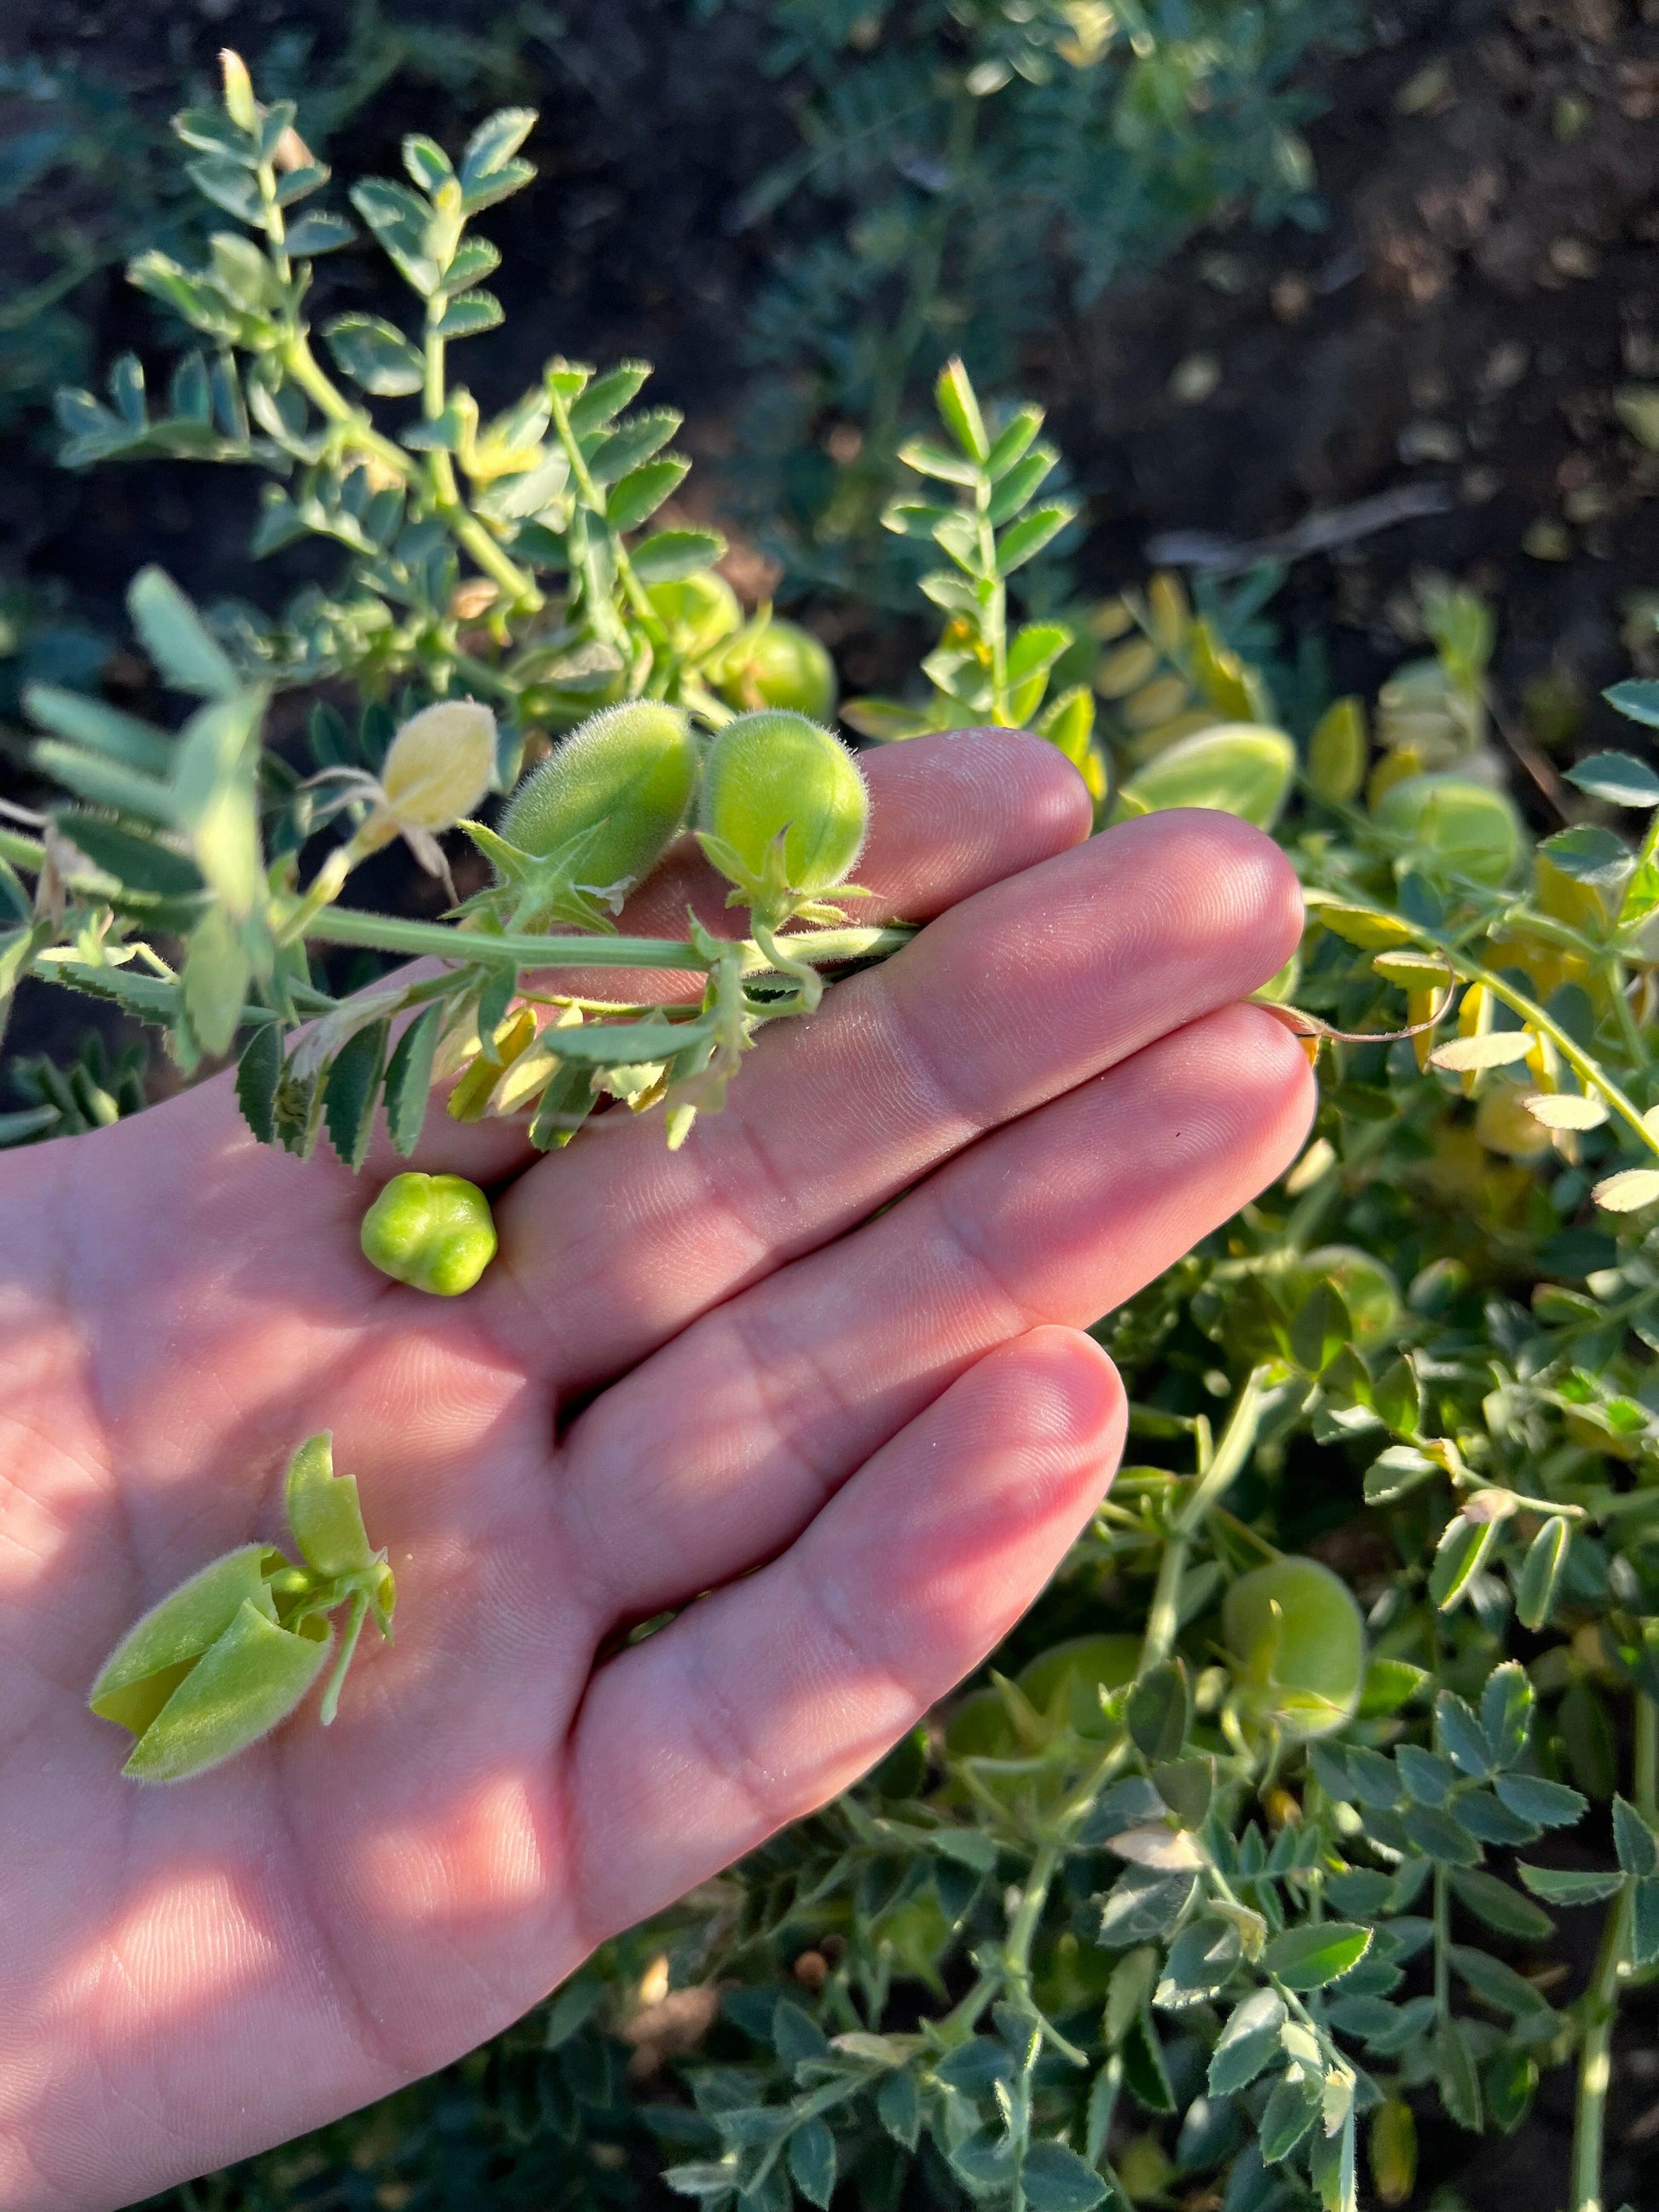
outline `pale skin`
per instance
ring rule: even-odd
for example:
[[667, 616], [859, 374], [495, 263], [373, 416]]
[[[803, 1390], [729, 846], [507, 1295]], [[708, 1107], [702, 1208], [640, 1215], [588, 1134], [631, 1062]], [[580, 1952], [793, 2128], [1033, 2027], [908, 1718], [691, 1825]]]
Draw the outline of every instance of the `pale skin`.
[[[1122, 1386], [1086, 1328], [1285, 1170], [1306, 1135], [1312, 1086], [1300, 1046], [1268, 1013], [1237, 1004], [1284, 963], [1300, 928], [1295, 879], [1270, 842], [1229, 817], [1166, 814], [1091, 840], [1082, 785], [1038, 740], [989, 731], [919, 740], [875, 756], [866, 917], [931, 925], [888, 964], [836, 988], [819, 1017], [764, 1032], [720, 1115], [671, 1156], [656, 1120], [592, 1131], [544, 1160], [505, 1122], [457, 1127], [434, 1105], [415, 1164], [474, 1176], [495, 1196], [502, 1254], [476, 1291], [447, 1302], [385, 1281], [360, 1256], [357, 1222], [396, 1161], [377, 1153], [362, 1177], [258, 1147], [219, 1079], [118, 1127], [0, 1160], [0, 2206], [15, 2212], [113, 2207], [297, 2133], [444, 2063], [526, 2011], [592, 1949], [852, 1782], [991, 1650], [1050, 1576], [1108, 1486], [1126, 1430]], [[196, 1781], [143, 1789], [118, 1774], [127, 1737], [84, 1707], [98, 1662], [137, 1615], [209, 1559], [252, 1538], [279, 1539], [281, 1470], [295, 1443], [325, 1426], [399, 1583], [396, 1644], [367, 1638], [331, 1730], [308, 1705], [270, 1741]], [[664, 1632], [606, 1659], [619, 1628], [706, 1594]]]

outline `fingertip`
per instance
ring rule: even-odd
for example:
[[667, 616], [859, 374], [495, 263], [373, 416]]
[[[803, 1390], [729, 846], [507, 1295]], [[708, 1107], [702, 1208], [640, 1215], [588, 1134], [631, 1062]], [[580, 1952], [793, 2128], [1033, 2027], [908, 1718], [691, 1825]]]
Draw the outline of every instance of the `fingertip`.
[[1301, 884], [1284, 853], [1267, 834], [1239, 817], [1217, 809], [1170, 809], [1118, 825], [1112, 836], [1152, 848], [1147, 856], [1164, 882], [1179, 886], [1188, 937], [1212, 947], [1248, 990], [1258, 988], [1282, 969], [1300, 945], [1304, 919]]
[[1242, 1004], [1221, 1010], [1200, 1025], [1208, 1044], [1223, 1057], [1231, 1102], [1244, 1136], [1263, 1161], [1281, 1161], [1264, 1179], [1270, 1182], [1299, 1152], [1317, 1106], [1317, 1086], [1304, 1040], [1267, 1006]]
[[1025, 731], [975, 727], [933, 733], [866, 752], [860, 757], [872, 794], [871, 835], [860, 872], [879, 890], [883, 904], [914, 920], [927, 919], [944, 908], [1083, 842], [1093, 830], [1092, 802], [1078, 771], [1054, 746]]
[[1012, 1483], [1021, 1517], [1029, 1528], [1057, 1520], [1071, 1526], [1103, 1495], [1121, 1450], [1127, 1428], [1127, 1399], [1117, 1369], [1105, 1351], [1083, 1331], [1057, 1324], [1042, 1324], [988, 1353], [957, 1386], [976, 1435], [996, 1437], [997, 1449], [985, 1473], [994, 1489]]

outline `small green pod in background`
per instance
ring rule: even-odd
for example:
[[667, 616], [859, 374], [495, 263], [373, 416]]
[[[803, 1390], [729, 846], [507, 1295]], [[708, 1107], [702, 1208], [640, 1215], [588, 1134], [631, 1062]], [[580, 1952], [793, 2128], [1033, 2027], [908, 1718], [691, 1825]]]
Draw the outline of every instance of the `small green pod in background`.
[[787, 621], [771, 618], [740, 631], [720, 658], [715, 684], [729, 703], [742, 709], [780, 708], [795, 711], [820, 722], [833, 714], [839, 693], [834, 662], [823, 643], [807, 629]]
[[698, 659], [741, 628], [743, 619], [740, 604], [729, 582], [715, 570], [699, 569], [682, 577], [662, 580], [647, 586], [647, 599], [667, 629], [673, 650], [690, 659]]
[[579, 837], [591, 837], [580, 854], [582, 882], [595, 888], [632, 887], [650, 872], [684, 823], [697, 778], [700, 754], [688, 717], [680, 709], [655, 702], [634, 701], [600, 712], [570, 732], [514, 792], [501, 819], [500, 836], [532, 858], [545, 858]]
[[1352, 1717], [1358, 1704], [1366, 1671], [1366, 1646], [1362, 1613], [1346, 1583], [1320, 1562], [1304, 1557], [1287, 1555], [1243, 1576], [1229, 1588], [1223, 1603], [1223, 1626], [1242, 1708], [1257, 1723], [1272, 1724], [1291, 1741], [1305, 1741], [1330, 1734]]
[[1431, 873], [1437, 867], [1496, 888], [1513, 874], [1525, 847], [1526, 833], [1518, 811], [1504, 793], [1468, 777], [1447, 772], [1414, 775], [1393, 784], [1378, 799], [1371, 811], [1378, 827], [1404, 841], [1414, 862]]
[[854, 757], [838, 738], [800, 714], [765, 708], [737, 717], [718, 733], [705, 764], [699, 817], [701, 841], [710, 860], [756, 908], [771, 907], [777, 919], [841, 885], [863, 848], [869, 817], [869, 789]]
[[435, 1296], [457, 1297], [475, 1285], [497, 1252], [497, 1238], [488, 1200], [477, 1186], [459, 1176], [408, 1171], [395, 1176], [385, 1186], [366, 1213], [361, 1229], [361, 1249], [372, 1265], [394, 1279]]

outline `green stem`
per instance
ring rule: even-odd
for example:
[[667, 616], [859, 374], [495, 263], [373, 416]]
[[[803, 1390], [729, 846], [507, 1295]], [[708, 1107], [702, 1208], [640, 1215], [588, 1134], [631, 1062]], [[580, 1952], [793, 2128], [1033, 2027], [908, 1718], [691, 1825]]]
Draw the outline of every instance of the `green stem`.
[[1622, 1040], [1632, 1066], [1644, 1074], [1650, 1061], [1647, 1047], [1630, 1003], [1623, 963], [1614, 957], [1607, 962], [1604, 980], [1614, 1006]]
[[1226, 1427], [1212, 1453], [1201, 1449], [1198, 1476], [1175, 1519], [1164, 1553], [1143, 1641], [1139, 1670], [1143, 1674], [1170, 1656], [1179, 1627], [1179, 1595], [1191, 1543], [1211, 1510], [1243, 1471], [1253, 1450], [1261, 1419], [1267, 1370], [1257, 1367], [1247, 1378]]
[[281, 355], [285, 372], [307, 394], [327, 420], [349, 434], [351, 445], [371, 453], [404, 483], [410, 482], [415, 466], [410, 456], [377, 430], [365, 410], [353, 404], [327, 375], [315, 358], [303, 330], [295, 330], [284, 341]]
[[569, 464], [572, 477], [586, 506], [609, 533], [616, 573], [634, 613], [654, 647], [659, 650], [669, 642], [668, 630], [633, 568], [620, 533], [611, 527], [606, 517], [605, 499], [593, 480], [570, 422], [568, 404], [550, 377], [547, 382], [550, 416], [557, 437]]
[[1633, 1716], [1634, 1755], [1634, 1790], [1636, 1807], [1650, 1826], [1659, 1825], [1659, 1704], [1646, 1692], [1638, 1691], [1635, 1695]]
[[1626, 1882], [1611, 1905], [1590, 1984], [1582, 2002], [1583, 2034], [1580, 2051], [1571, 2163], [1571, 2212], [1603, 2212], [1602, 2177], [1607, 2095], [1610, 2080], [1612, 2042], [1617, 2017], [1620, 1984], [1627, 1972], [1626, 1955], [1632, 1921], [1632, 1888]]
[[[498, 963], [528, 969], [608, 968], [659, 969], [707, 974], [715, 963], [685, 940], [574, 935], [499, 934], [331, 906], [306, 926], [307, 940], [349, 945], [415, 957], [429, 956], [469, 963]], [[850, 927], [817, 932], [791, 941], [793, 956], [823, 964], [884, 957], [907, 944], [915, 932], [902, 927]], [[771, 964], [758, 947], [745, 946], [742, 966], [744, 974], [764, 973]]]
[[[1002, 1961], [1007, 1987], [1030, 2006], [1030, 1954], [1039, 1922], [1061, 1858], [1059, 1846], [1048, 1844], [1038, 1850], [1010, 1925]], [[1010, 2125], [1016, 2174], [1011, 2194], [1010, 2212], [1024, 2212], [1026, 2200], [1020, 2172], [1030, 2135], [1031, 2108], [1031, 2072], [1043, 2039], [1033, 2034], [1021, 2073]]]
[[1443, 2024], [1449, 2021], [1450, 2013], [1449, 1955], [1450, 1931], [1449, 1879], [1444, 1867], [1436, 1863], [1433, 1875], [1432, 1905], [1434, 1954], [1433, 1977], [1433, 1993], [1437, 2020]]
[[757, 916], [750, 916], [755, 944], [774, 969], [796, 981], [799, 988], [795, 1006], [768, 1006], [768, 1013], [787, 1012], [811, 1013], [821, 1001], [823, 987], [822, 977], [806, 963], [793, 957], [793, 939], [781, 944], [769, 927]]
[[[1572, 2155], [1572, 2212], [1602, 2212], [1602, 2178], [1607, 2096], [1610, 2081], [1613, 2042], [1617, 2023], [1620, 1986], [1632, 1973], [1633, 1883], [1627, 1881], [1611, 1905], [1589, 1990], [1582, 2001], [1583, 2038], [1580, 2050]], [[1633, 1704], [1633, 1790], [1637, 1808], [1651, 1825], [1659, 1818], [1659, 1705], [1645, 1692], [1637, 1692]]]
[[45, 866], [46, 848], [42, 842], [21, 833], [0, 827], [0, 858], [15, 866], [37, 872]]

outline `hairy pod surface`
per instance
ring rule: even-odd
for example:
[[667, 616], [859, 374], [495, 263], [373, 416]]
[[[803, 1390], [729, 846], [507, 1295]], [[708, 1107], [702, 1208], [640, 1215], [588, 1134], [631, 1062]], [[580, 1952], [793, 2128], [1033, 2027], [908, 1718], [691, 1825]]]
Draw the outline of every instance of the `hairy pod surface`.
[[766, 878], [770, 848], [781, 836], [784, 875], [791, 891], [808, 896], [829, 890], [844, 880], [863, 847], [868, 823], [869, 790], [853, 756], [836, 737], [801, 714], [781, 709], [763, 709], [737, 717], [718, 734], [705, 765], [700, 813], [701, 830], [734, 855], [756, 884]]
[[586, 879], [600, 887], [637, 884], [654, 866], [685, 822], [698, 775], [699, 751], [687, 717], [680, 709], [653, 702], [636, 701], [604, 710], [574, 730], [516, 790], [501, 818], [501, 835], [520, 850], [541, 858], [589, 832], [595, 833], [582, 855]]
[[475, 1285], [497, 1252], [497, 1237], [487, 1198], [475, 1184], [458, 1176], [410, 1171], [397, 1176], [384, 1187], [364, 1217], [361, 1232], [362, 1251], [373, 1266], [392, 1279], [433, 1295], [456, 1297]]
[[1353, 1715], [1365, 1680], [1366, 1650], [1362, 1615], [1346, 1584], [1330, 1570], [1310, 1558], [1287, 1556], [1247, 1574], [1231, 1585], [1223, 1604], [1223, 1626], [1243, 1708], [1258, 1723], [1271, 1723], [1291, 1740], [1305, 1741], [1332, 1733]]

